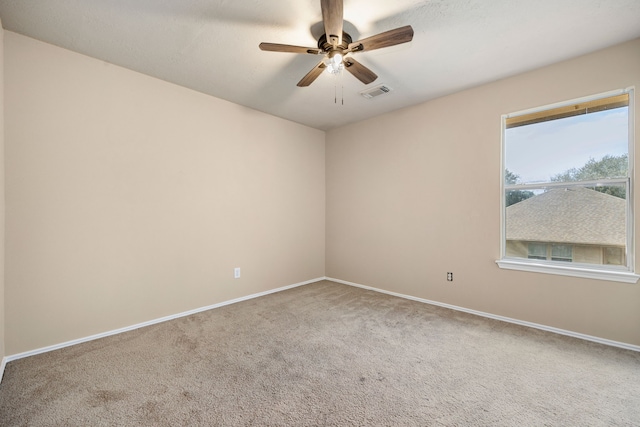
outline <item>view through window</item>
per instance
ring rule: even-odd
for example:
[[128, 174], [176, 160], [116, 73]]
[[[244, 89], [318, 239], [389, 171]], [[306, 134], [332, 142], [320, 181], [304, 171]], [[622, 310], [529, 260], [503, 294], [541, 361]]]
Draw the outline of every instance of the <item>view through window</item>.
[[551, 265], [574, 266], [586, 263], [589, 267], [630, 270], [631, 222], [629, 205], [631, 178], [629, 162], [630, 154], [629, 91], [611, 96], [589, 99], [528, 113], [506, 117], [504, 121], [504, 142], [503, 247], [504, 257]]

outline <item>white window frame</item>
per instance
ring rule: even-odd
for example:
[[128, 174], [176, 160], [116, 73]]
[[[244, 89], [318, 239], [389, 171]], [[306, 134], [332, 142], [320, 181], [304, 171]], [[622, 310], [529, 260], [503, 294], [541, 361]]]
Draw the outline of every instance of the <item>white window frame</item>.
[[[634, 205], [634, 181], [635, 113], [634, 87], [622, 89], [521, 111], [501, 116], [501, 140], [500, 209], [501, 232], [500, 239], [500, 259], [495, 262], [502, 269], [506, 269], [595, 279], [631, 283], [636, 283], [640, 277], [635, 272]], [[505, 167], [505, 141], [506, 119], [554, 109], [574, 104], [587, 102], [623, 94], [629, 94], [628, 114], [629, 126], [628, 144], [629, 178], [625, 179], [627, 186], [627, 220], [626, 229], [627, 233], [626, 258], [627, 266], [597, 265], [559, 262], [561, 264], [541, 260], [506, 257]]]

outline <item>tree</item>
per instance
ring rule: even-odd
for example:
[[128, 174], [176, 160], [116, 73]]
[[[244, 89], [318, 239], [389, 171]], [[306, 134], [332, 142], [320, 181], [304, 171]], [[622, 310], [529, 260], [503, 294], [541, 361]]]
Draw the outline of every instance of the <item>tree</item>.
[[[551, 181], [560, 182], [570, 182], [596, 180], [606, 178], [623, 178], [628, 176], [628, 155], [624, 154], [619, 156], [606, 155], [599, 160], [590, 158], [585, 165], [579, 168], [571, 168], [564, 172], [551, 177]], [[626, 198], [626, 191], [624, 186], [601, 186], [592, 188], [595, 190], [607, 194], [622, 198]]]
[[[534, 196], [534, 194], [532, 191], [518, 190], [507, 190], [505, 196], [505, 202], [507, 207], [527, 199]], [[512, 172], [505, 168], [505, 184], [517, 184], [520, 177], [516, 174]]]

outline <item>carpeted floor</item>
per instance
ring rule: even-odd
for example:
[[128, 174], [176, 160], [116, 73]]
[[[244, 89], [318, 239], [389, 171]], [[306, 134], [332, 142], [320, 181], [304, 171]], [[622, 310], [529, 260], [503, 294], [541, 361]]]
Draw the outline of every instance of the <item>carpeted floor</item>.
[[640, 354], [478, 317], [334, 283], [320, 282], [56, 351], [10, 362], [0, 387], [0, 426], [513, 426], [640, 426]]

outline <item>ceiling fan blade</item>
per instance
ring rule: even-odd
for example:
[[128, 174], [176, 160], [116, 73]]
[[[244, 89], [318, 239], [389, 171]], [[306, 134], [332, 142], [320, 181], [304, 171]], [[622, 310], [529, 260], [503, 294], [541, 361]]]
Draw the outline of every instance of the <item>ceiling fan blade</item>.
[[343, 0], [321, 0], [321, 6], [324, 25], [327, 41], [336, 46], [342, 43], [343, 23]]
[[354, 58], [349, 57], [344, 60], [344, 64], [346, 69], [364, 84], [368, 84], [376, 80], [378, 76], [372, 71], [368, 68], [353, 59]]
[[284, 44], [268, 43], [260, 43], [259, 48], [264, 51], [283, 52], [289, 53], [312, 54], [319, 54], [324, 52], [318, 48], [304, 47]]
[[348, 50], [353, 52], [362, 51], [368, 51], [376, 49], [388, 47], [408, 42], [412, 40], [414, 33], [412, 26], [409, 25], [391, 30], [363, 39], [349, 44]]
[[300, 80], [297, 85], [299, 87], [307, 87], [317, 79], [322, 73], [326, 67], [324, 61], [320, 61], [320, 63], [315, 67]]

